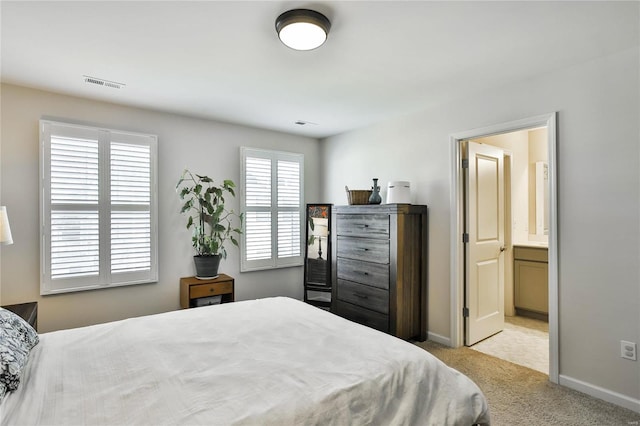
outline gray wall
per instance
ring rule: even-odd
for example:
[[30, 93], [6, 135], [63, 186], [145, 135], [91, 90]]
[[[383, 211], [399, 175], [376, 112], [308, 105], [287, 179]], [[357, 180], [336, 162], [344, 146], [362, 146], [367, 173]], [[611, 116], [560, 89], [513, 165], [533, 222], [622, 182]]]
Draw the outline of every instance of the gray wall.
[[[37, 300], [39, 304], [39, 331], [44, 332], [178, 309], [179, 305], [179, 277], [194, 275], [190, 234], [185, 227], [185, 218], [179, 214], [180, 207], [175, 185], [184, 167], [219, 180], [229, 178], [239, 184], [240, 174], [239, 146], [244, 146], [298, 152], [305, 154], [305, 199], [316, 202], [319, 194], [319, 143], [314, 139], [171, 114], [120, 106], [9, 85], [2, 85], [0, 184], [1, 203], [8, 207], [14, 244], [2, 247], [0, 262], [0, 304], [8, 304]], [[44, 116], [66, 119], [118, 129], [158, 134], [159, 198], [159, 283], [40, 297], [39, 293], [38, 180], [38, 120]], [[239, 273], [239, 251], [231, 246], [228, 257], [221, 265], [220, 270], [236, 278], [236, 300], [281, 295], [302, 299], [302, 266], [263, 272]], [[233, 206], [237, 211], [240, 201], [236, 199]]]
[[323, 144], [325, 186], [323, 198], [337, 204], [346, 204], [345, 185], [353, 189], [369, 189], [372, 177], [378, 177], [384, 188], [389, 180], [407, 180], [411, 182], [414, 203], [427, 204], [430, 210], [429, 332], [450, 338], [450, 230], [453, 214], [450, 210], [451, 134], [547, 113], [558, 111], [559, 324], [561, 381], [585, 385], [595, 391], [599, 386], [612, 395], [618, 393], [640, 411], [640, 370], [638, 362], [620, 359], [620, 340], [640, 341], [640, 270], [639, 231], [640, 219], [639, 73], [639, 50], [634, 49], [502, 87], [359, 130], [326, 139]]

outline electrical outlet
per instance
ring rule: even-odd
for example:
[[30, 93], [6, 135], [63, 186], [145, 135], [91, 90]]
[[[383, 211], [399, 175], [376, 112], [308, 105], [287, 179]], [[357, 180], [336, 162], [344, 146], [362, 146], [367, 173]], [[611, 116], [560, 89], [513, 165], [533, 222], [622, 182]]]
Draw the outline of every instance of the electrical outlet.
[[636, 347], [637, 349], [636, 343], [622, 340], [620, 341], [621, 345], [621, 357], [627, 359], [635, 361], [637, 360], [637, 352]]

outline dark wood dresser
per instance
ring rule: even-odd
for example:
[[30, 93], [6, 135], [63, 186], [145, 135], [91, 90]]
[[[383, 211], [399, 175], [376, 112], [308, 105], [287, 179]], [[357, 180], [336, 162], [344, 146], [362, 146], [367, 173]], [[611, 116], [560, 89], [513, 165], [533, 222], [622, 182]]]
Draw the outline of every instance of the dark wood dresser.
[[390, 204], [386, 205], [355, 205], [334, 207], [332, 215], [334, 230], [332, 240], [335, 255], [332, 260], [332, 312], [351, 320], [405, 339], [414, 338], [423, 341], [427, 339], [428, 222], [427, 205]]

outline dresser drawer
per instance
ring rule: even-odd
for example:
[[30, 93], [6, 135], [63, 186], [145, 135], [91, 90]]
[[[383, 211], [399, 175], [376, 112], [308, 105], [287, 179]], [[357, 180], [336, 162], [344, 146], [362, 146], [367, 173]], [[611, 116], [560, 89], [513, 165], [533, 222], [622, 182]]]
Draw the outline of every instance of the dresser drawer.
[[389, 234], [389, 215], [382, 215], [346, 214], [337, 214], [337, 234], [347, 236], [357, 236], [377, 238], [388, 238]]
[[214, 283], [195, 285], [190, 286], [190, 298], [192, 299], [223, 294], [232, 293], [233, 285], [232, 281], [227, 281], [229, 282]]
[[382, 313], [388, 314], [389, 306], [389, 294], [387, 290], [382, 289], [339, 279], [337, 281], [337, 295], [338, 299], [344, 301]]
[[337, 237], [337, 239], [337, 256], [340, 257], [365, 261], [388, 264], [389, 262], [389, 240], [380, 240], [365, 238]]
[[383, 314], [356, 306], [349, 303], [337, 300], [335, 302], [335, 313], [338, 315], [355, 322], [371, 327], [380, 331], [387, 332], [389, 331], [389, 319], [388, 315]]
[[388, 290], [389, 286], [389, 265], [385, 264], [366, 262], [358, 260], [353, 260], [345, 258], [337, 258], [337, 278], [364, 284]]

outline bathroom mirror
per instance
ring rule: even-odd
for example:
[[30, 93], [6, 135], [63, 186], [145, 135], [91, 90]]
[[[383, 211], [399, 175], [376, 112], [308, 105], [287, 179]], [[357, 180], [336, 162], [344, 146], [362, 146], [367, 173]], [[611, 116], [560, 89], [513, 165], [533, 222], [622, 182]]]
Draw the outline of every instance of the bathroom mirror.
[[529, 203], [530, 201], [529, 211], [530, 215], [529, 220], [529, 231], [530, 237], [535, 236], [534, 240], [545, 241], [548, 235], [549, 225], [549, 193], [548, 166], [546, 162], [539, 161], [531, 164]]

